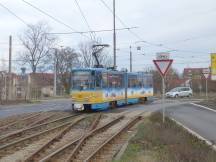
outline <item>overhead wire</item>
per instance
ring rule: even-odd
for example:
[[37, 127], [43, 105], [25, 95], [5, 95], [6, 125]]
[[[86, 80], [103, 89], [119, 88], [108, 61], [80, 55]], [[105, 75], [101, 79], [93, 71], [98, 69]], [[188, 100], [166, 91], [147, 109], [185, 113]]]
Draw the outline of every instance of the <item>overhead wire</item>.
[[79, 32], [75, 29], [69, 25], [67, 24], [55, 17], [43, 10], [36, 6], [31, 3], [24, 0], [22, 0], [22, 1], [36, 10], [43, 14], [47, 16], [56, 22], [64, 26], [77, 33], [82, 35], [83, 36], [89, 38], [87, 39], [92, 39], [87, 36], [88, 35], [84, 35], [84, 34]]
[[[93, 33], [107, 32], [111, 32], [114, 30], [112, 29], [105, 29], [101, 30], [96, 30], [86, 31], [72, 32], [59, 32], [47, 33], [50, 34], [60, 34], [58, 35], [64, 34], [62, 35], [66, 34], [65, 35], [69, 34], [80, 33], [88, 33], [95, 32]], [[138, 28], [136, 27], [131, 27], [129, 28], [118, 28], [115, 30], [119, 31], [131, 29]]]
[[[164, 46], [164, 44], [158, 44], [143, 40], [139, 35], [131, 30], [127, 30], [136, 37], [139, 41], [134, 42], [136, 43], [143, 42], [143, 43], [148, 44], [154, 46], [161, 47], [159, 48], [164, 48], [169, 50], [173, 50], [174, 52], [174, 49], [177, 53], [177, 51], [182, 52], [197, 53], [204, 53], [202, 52], [193, 51], [187, 50], [175, 49], [168, 47]], [[103, 0], [100, 0], [105, 7], [112, 13], [113, 13], [113, 11], [109, 5]], [[127, 27], [126, 23], [124, 23], [122, 19], [117, 15], [116, 16], [116, 17], [121, 24], [125, 27]]]
[[12, 15], [22, 22], [24, 24], [29, 27], [29, 25], [25, 20], [20, 17], [7, 7], [0, 2], [0, 6], [6, 10]]
[[[162, 46], [162, 44], [151, 43], [151, 42], [143, 40], [139, 35], [132, 31], [133, 30], [128, 29], [128, 31], [138, 39], [138, 40], [150, 45], [157, 46]], [[105, 7], [112, 13], [113, 13], [113, 9], [111, 9], [109, 5], [103, 0], [100, 0]], [[125, 27], [128, 28], [128, 25], [125, 23], [123, 21], [117, 14], [116, 17], [121, 24]]]
[[[93, 31], [90, 26], [84, 13], [81, 8], [81, 7], [78, 2], [79, 1], [75, 0], [74, 1], [77, 7], [78, 8], [81, 15], [84, 21], [84, 22], [89, 30], [89, 31]], [[91, 39], [93, 39], [93, 37], [96, 37], [96, 33], [94, 32], [90, 32]]]

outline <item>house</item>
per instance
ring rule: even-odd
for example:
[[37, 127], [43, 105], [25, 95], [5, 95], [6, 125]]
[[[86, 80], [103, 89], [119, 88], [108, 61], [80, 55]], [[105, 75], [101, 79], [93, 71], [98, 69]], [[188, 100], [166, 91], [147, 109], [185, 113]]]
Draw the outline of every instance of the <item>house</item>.
[[27, 77], [28, 86], [29, 92], [28, 90], [28, 95], [31, 99], [32, 98], [49, 97], [54, 95], [54, 74], [52, 73], [29, 73]]

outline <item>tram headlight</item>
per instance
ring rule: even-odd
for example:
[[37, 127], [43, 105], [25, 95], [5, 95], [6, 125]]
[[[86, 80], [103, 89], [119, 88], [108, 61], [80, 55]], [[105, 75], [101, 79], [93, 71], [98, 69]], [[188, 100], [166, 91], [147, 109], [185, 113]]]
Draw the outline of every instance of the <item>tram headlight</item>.
[[81, 111], [85, 110], [84, 109], [84, 105], [82, 104], [74, 104], [74, 110]]

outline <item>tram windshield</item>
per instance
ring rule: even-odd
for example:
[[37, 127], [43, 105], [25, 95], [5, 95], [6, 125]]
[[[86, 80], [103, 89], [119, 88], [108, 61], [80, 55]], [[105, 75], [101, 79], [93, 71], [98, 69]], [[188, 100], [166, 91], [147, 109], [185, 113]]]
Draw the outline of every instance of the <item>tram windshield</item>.
[[72, 89], [84, 90], [93, 88], [93, 84], [92, 80], [91, 73], [90, 71], [74, 71], [72, 74]]

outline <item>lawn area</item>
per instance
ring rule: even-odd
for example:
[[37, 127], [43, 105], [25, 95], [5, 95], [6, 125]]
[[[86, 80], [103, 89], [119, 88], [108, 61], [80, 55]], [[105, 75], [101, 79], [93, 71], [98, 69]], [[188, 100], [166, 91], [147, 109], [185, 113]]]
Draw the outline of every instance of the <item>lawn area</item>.
[[202, 141], [190, 134], [183, 128], [179, 126], [173, 121], [166, 117], [166, 122], [164, 125], [162, 122], [162, 115], [158, 112], [147, 118], [139, 125], [137, 133], [129, 142], [129, 144], [125, 152], [119, 161], [114, 162], [216, 162], [216, 152], [211, 149], [208, 145], [206, 145], [204, 141]]

